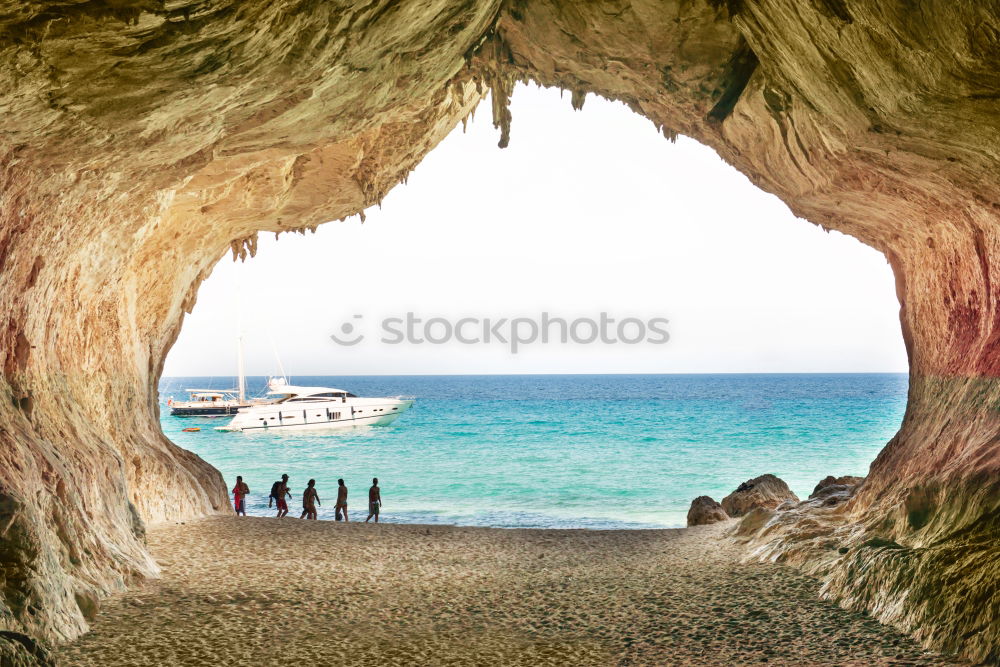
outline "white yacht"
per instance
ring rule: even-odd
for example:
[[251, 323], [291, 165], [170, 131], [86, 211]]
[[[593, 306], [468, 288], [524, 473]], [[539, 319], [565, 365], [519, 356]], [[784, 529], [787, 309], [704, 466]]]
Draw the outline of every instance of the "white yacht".
[[228, 426], [216, 430], [248, 432], [339, 429], [361, 426], [385, 425], [393, 422], [414, 403], [413, 399], [400, 397], [370, 398], [359, 397], [344, 390], [326, 387], [311, 387], [288, 385], [281, 379], [270, 380], [268, 395], [277, 399], [272, 402], [240, 409]]

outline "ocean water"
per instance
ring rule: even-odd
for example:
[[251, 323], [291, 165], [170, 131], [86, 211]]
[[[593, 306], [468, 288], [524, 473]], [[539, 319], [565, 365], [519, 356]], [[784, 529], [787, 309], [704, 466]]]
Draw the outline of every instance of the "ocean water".
[[[378, 476], [384, 500], [382, 521], [512, 527], [581, 528], [658, 528], [684, 525], [690, 500], [705, 493], [719, 500], [746, 479], [765, 473], [777, 474], [803, 499], [825, 475], [865, 475], [872, 460], [899, 427], [906, 403], [906, 374], [744, 374], [734, 375], [407, 376], [293, 377], [291, 383], [339, 387], [362, 396], [415, 395], [417, 403], [392, 425], [321, 433], [246, 433], [213, 431], [228, 418], [174, 418], [161, 406], [162, 431], [175, 443], [196, 453], [221, 470], [230, 489], [239, 473], [251, 487], [247, 513], [268, 516], [267, 497], [272, 482], [288, 472], [293, 493], [289, 515], [301, 512], [301, 492], [309, 478], [315, 478], [321, 499], [320, 519], [332, 519], [338, 476], [347, 480], [351, 520], [365, 519], [370, 478]], [[233, 378], [162, 378], [160, 399], [183, 398], [185, 387], [232, 388]], [[263, 394], [266, 378], [247, 378], [250, 394]], [[195, 434], [181, 431], [189, 425], [203, 428]]]

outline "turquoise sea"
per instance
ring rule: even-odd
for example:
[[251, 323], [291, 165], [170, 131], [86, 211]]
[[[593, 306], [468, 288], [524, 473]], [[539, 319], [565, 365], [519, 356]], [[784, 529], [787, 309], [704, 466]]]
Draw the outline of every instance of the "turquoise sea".
[[[390, 426], [321, 433], [233, 433], [212, 430], [229, 418], [174, 418], [161, 406], [162, 431], [177, 444], [198, 454], [222, 471], [230, 489], [239, 473], [252, 489], [247, 513], [268, 516], [267, 496], [272, 482], [288, 472], [295, 497], [290, 514], [301, 512], [301, 492], [309, 478], [315, 478], [321, 499], [320, 519], [332, 519], [337, 477], [346, 479], [352, 520], [366, 518], [366, 490], [375, 475], [383, 490], [383, 521], [511, 527], [584, 528], [647, 528], [683, 525], [691, 499], [704, 493], [719, 500], [744, 480], [768, 472], [780, 476], [803, 499], [825, 475], [865, 475], [871, 461], [897, 430], [906, 404], [906, 374], [741, 374], [737, 375], [609, 375], [292, 377], [293, 384], [341, 387], [361, 396], [416, 395], [416, 405]], [[234, 378], [174, 378], [161, 379], [161, 399], [182, 398], [187, 387], [232, 388]], [[263, 394], [266, 378], [252, 377], [247, 381], [250, 394]], [[203, 428], [195, 434], [181, 431], [190, 425]]]

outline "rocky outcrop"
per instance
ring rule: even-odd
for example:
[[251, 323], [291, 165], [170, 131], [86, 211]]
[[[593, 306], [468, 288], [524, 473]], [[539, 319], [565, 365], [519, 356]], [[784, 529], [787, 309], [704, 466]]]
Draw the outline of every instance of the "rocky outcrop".
[[864, 481], [864, 477], [850, 476], [837, 477], [829, 476], [819, 482], [807, 500], [812, 501], [821, 500], [824, 506], [831, 506], [847, 500], [853, 496]]
[[693, 500], [687, 514], [687, 526], [692, 526], [707, 525], [730, 519], [720, 503], [708, 496], [700, 496]]
[[783, 480], [771, 474], [766, 474], [741, 483], [738, 488], [722, 500], [721, 505], [729, 516], [740, 517], [755, 509], [773, 509], [786, 502], [797, 503], [799, 499]]
[[[852, 517], [864, 493], [865, 478], [826, 478], [806, 501], [769, 510], [756, 508], [745, 516], [731, 533], [748, 545], [748, 560], [769, 560], [792, 565], [825, 579], [824, 596], [896, 621], [906, 619], [914, 635], [929, 644], [975, 656], [976, 660], [991, 664], [999, 659], [992, 634], [995, 608], [1000, 597], [997, 543], [989, 531], [999, 526], [986, 524], [987, 538], [973, 530], [961, 537], [918, 549], [906, 546]], [[981, 629], [960, 639], [943, 630], [958, 623]], [[971, 596], [966, 600], [940, 599], [934, 596], [959, 590]], [[900, 605], [895, 609], [887, 609], [890, 604]]]
[[776, 513], [748, 542], [755, 557], [785, 559], [826, 577], [825, 595], [910, 631], [929, 645], [961, 651], [974, 659], [997, 659], [1000, 623], [995, 615], [1000, 547], [1000, 354], [1000, 164], [1000, 71], [996, 66], [1000, 10], [985, 3], [892, 4], [867, 0], [619, 1], [584, 3], [550, 0], [321, 3], [116, 1], [70, 3], [43, 1], [6, 4], [0, 12], [0, 350], [4, 370], [0, 384], [0, 627], [54, 639], [76, 636], [99, 598], [157, 570], [144, 550], [142, 523], [209, 513], [226, 507], [219, 473], [163, 438], [157, 426], [155, 381], [200, 282], [224, 253], [254, 254], [258, 231], [302, 231], [375, 205], [490, 90], [502, 144], [518, 140], [506, 102], [517, 79], [566, 88], [578, 108], [589, 91], [622, 101], [672, 138], [679, 132], [699, 139], [808, 221], [852, 235], [884, 253], [896, 275], [901, 322], [912, 373], [905, 422], [850, 499], [825, 508], [812, 502]]
[[810, 564], [813, 568], [828, 555], [821, 552], [840, 549], [841, 545], [829, 539], [830, 531], [826, 523], [816, 518], [836, 514], [826, 511], [845, 503], [853, 497], [865, 478], [850, 476], [838, 477], [828, 476], [819, 482], [807, 500], [799, 502], [790, 498], [776, 504], [774, 500], [749, 508], [733, 531], [735, 537], [759, 543], [767, 540], [768, 535], [776, 535], [788, 530], [795, 532], [794, 540], [781, 540], [781, 547], [772, 552], [758, 550], [755, 555], [803, 566], [807, 561], [799, 557], [813, 549], [821, 553], [810, 553]]
[[851, 476], [844, 476], [840, 477], [828, 476], [817, 484], [809, 498], [813, 498], [825, 496], [835, 493], [839, 493], [854, 489], [864, 482], [865, 477]]
[[0, 667], [50, 667], [55, 665], [48, 651], [31, 638], [19, 633], [7, 631], [0, 631]]

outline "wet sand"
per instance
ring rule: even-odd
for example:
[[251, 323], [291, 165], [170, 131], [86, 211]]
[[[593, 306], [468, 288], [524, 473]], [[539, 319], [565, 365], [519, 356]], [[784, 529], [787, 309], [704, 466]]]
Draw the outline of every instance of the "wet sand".
[[784, 566], [737, 563], [738, 548], [722, 537], [725, 524], [682, 530], [622, 531], [515, 530], [459, 527], [318, 522], [232, 517], [153, 527], [149, 532], [149, 547], [163, 569], [162, 579], [105, 602], [91, 633], [57, 651], [62, 665], [224, 665], [245, 664], [394, 665], [736, 665], [762, 663], [786, 665], [951, 664], [886, 626], [818, 599], [819, 583]]

